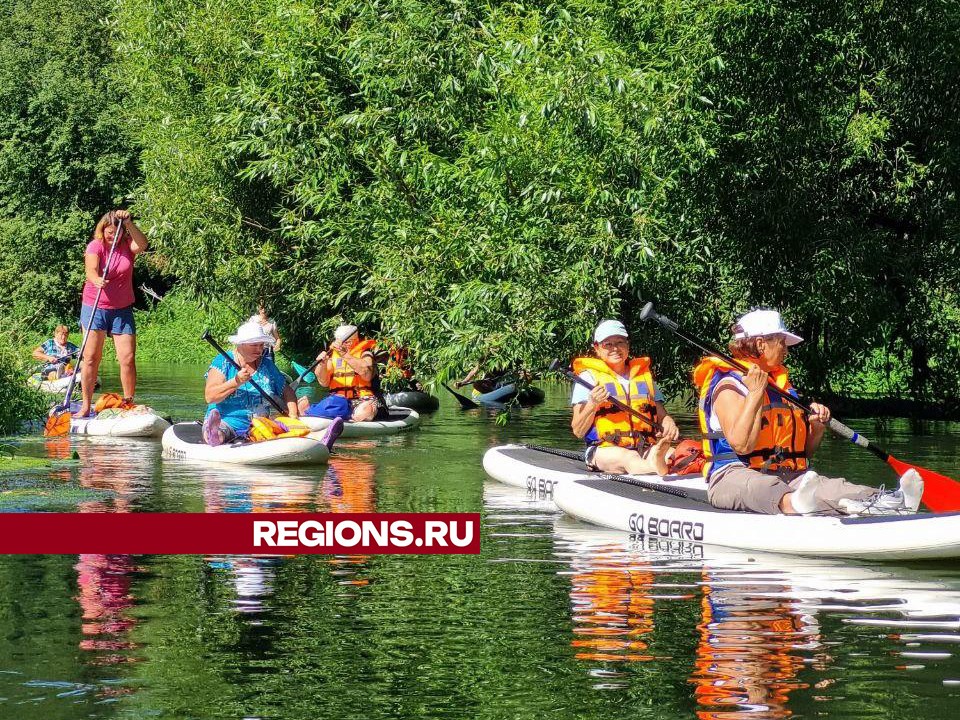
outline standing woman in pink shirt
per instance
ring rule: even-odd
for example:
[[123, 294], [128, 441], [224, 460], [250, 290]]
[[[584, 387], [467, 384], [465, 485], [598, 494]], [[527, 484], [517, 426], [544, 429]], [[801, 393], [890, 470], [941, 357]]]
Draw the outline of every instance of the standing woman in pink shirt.
[[[97, 224], [91, 242], [87, 245], [84, 258], [86, 279], [83, 289], [80, 325], [85, 330], [89, 327], [90, 333], [84, 352], [81, 378], [82, 402], [78, 417], [90, 414], [93, 391], [102, 356], [105, 338], [112, 336], [119, 365], [124, 400], [132, 405], [136, 384], [136, 367], [135, 363], [136, 335], [133, 313], [134, 296], [133, 283], [133, 268], [135, 257], [147, 249], [148, 241], [126, 210], [114, 210], [104, 215]], [[121, 221], [120, 233], [109, 269], [105, 266], [113, 242], [117, 219]], [[103, 291], [95, 315], [92, 311], [97, 289], [102, 287]]]

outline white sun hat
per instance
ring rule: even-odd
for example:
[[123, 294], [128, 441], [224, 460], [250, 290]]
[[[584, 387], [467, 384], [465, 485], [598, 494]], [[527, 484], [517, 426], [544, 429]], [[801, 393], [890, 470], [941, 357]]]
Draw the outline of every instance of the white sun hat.
[[601, 322], [594, 331], [594, 342], [599, 343], [611, 337], [618, 336], [629, 338], [628, 333], [623, 323], [617, 320], [608, 319]]
[[356, 325], [341, 325], [334, 331], [334, 338], [337, 343], [343, 343], [359, 331]]
[[776, 335], [783, 335], [786, 346], [793, 346], [803, 342], [803, 338], [788, 331], [783, 323], [780, 313], [775, 310], [754, 310], [741, 317], [734, 328], [734, 338], [738, 339]]
[[272, 335], [265, 333], [263, 327], [257, 322], [250, 322], [248, 321], [239, 326], [236, 334], [229, 337], [228, 341], [234, 345], [251, 344], [266, 344], [272, 346], [275, 344], [275, 339]]

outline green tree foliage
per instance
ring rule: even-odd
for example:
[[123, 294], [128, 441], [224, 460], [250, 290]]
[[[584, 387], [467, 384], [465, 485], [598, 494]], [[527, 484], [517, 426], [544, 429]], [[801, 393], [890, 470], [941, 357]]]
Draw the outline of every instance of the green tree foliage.
[[[244, 310], [265, 297], [289, 339], [312, 347], [342, 318], [411, 347], [421, 376], [454, 374], [472, 365], [543, 367], [551, 356], [582, 352], [597, 319], [618, 314], [634, 327], [637, 349], [652, 352], [673, 387], [683, 384], [694, 356], [672, 338], [638, 325], [637, 312], [648, 298], [683, 325], [719, 343], [736, 314], [757, 305], [776, 305], [809, 341], [796, 352], [801, 385], [813, 391], [861, 389], [864, 369], [896, 379], [917, 395], [958, 397], [957, 203], [960, 6], [947, 0], [805, 3], [784, 1], [592, 0], [475, 3], [453, 0], [374, 0], [364, 3], [299, 0], [116, 0], [110, 23], [96, 26], [94, 6], [7, 2], [20, 34], [38, 31], [23, 17], [55, 17], [53, 7], [63, 7], [56, 33], [83, 26], [96, 41], [67, 43], [90, 64], [46, 85], [36, 72], [23, 91], [9, 68], [25, 61], [3, 40], [3, 92], [23, 105], [11, 118], [26, 116], [35, 176], [58, 156], [41, 141], [56, 136], [64, 116], [75, 117], [85, 162], [112, 157], [97, 176], [66, 175], [60, 190], [87, 213], [93, 203], [79, 196], [80, 177], [105, 198], [128, 186], [103, 169], [125, 168], [127, 140], [90, 130], [110, 121], [111, 33], [121, 34], [120, 73], [143, 172], [135, 204], [155, 240], [156, 264], [195, 296], [223, 299]], [[49, 206], [26, 205], [26, 180], [4, 180], [22, 203], [5, 211], [17, 229], [55, 215], [51, 189], [38, 194]], [[27, 42], [23, 56], [55, 69], [64, 44]], [[76, 110], [65, 115], [20, 100], [47, 95]], [[40, 267], [36, 256], [2, 272], [5, 284]], [[4, 228], [0, 241], [37, 248], [37, 242]], [[35, 282], [54, 283], [47, 270]]]
[[19, 430], [24, 420], [37, 420], [43, 418], [48, 406], [47, 400], [37, 391], [28, 387], [25, 381], [29, 370], [17, 356], [10, 336], [6, 333], [0, 333], [0, 436], [11, 434]]
[[111, 76], [117, 45], [116, 23], [108, 22], [110, 2], [93, 0], [0, 0], [0, 116], [0, 289], [0, 310], [6, 318], [16, 317], [26, 325], [52, 326], [58, 320], [75, 318], [83, 274], [82, 254], [97, 217], [131, 190], [137, 176], [136, 156], [127, 139], [123, 86]]

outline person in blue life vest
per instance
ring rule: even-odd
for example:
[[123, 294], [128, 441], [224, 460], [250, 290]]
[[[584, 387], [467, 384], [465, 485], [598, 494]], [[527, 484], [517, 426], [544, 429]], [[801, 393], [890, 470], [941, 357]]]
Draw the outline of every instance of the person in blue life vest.
[[[649, 474], [667, 474], [671, 443], [679, 437], [679, 430], [673, 419], [665, 410], [662, 396], [655, 384], [649, 357], [631, 357], [629, 336], [622, 322], [615, 320], [604, 320], [595, 329], [593, 347], [594, 356], [577, 358], [573, 363], [573, 371], [595, 387], [590, 391], [578, 383], [574, 385], [571, 401], [572, 411], [571, 429], [574, 435], [586, 441], [585, 461], [589, 469], [612, 473]], [[634, 409], [636, 414], [628, 412], [608, 402], [612, 397]]]
[[769, 382], [796, 397], [784, 364], [789, 349], [803, 339], [787, 330], [777, 310], [760, 309], [744, 314], [733, 328], [733, 339], [729, 345], [730, 355], [749, 368], [745, 373], [717, 357], [706, 357], [695, 367], [693, 376], [699, 399], [698, 411], [705, 461], [702, 472], [708, 481], [708, 499], [715, 507], [769, 514], [802, 514], [820, 512], [856, 514], [896, 514], [917, 511], [923, 491], [923, 480], [913, 468], [902, 475], [897, 491], [889, 492], [821, 475], [810, 469], [810, 460], [821, 441], [831, 416], [829, 408], [819, 403], [810, 403], [813, 415], [797, 409], [769, 387]]

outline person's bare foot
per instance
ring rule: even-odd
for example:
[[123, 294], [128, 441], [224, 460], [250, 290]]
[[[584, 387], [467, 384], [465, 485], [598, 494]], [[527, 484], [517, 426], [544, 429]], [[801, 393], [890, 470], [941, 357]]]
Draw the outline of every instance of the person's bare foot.
[[73, 417], [78, 418], [87, 418], [90, 414], [90, 404], [82, 405], [80, 409], [77, 413], [74, 413]]
[[653, 464], [656, 473], [661, 476], [668, 474], [669, 466], [667, 456], [672, 447], [669, 439], [665, 438], [661, 438], [652, 446], [647, 459]]

